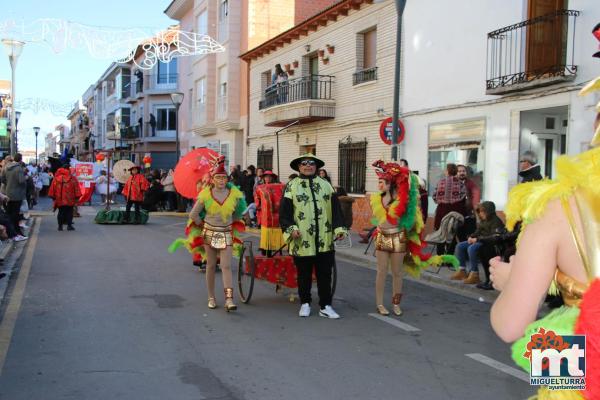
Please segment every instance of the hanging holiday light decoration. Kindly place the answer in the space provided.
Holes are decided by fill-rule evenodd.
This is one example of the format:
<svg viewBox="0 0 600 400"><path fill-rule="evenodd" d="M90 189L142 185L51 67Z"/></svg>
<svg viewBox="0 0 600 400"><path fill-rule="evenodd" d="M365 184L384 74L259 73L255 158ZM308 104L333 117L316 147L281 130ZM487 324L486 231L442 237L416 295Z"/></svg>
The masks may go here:
<svg viewBox="0 0 600 400"><path fill-rule="evenodd" d="M67 103L58 103L51 100L39 98L29 98L21 99L17 98L15 109L20 110L28 110L32 111L37 114L41 111L47 111L54 115L63 117L69 114L73 107L73 102Z"/></svg>
<svg viewBox="0 0 600 400"><path fill-rule="evenodd" d="M152 158L149 156L145 156L144 158L143 156L143 161L145 168L150 168L152 162Z"/></svg>
<svg viewBox="0 0 600 400"><path fill-rule="evenodd" d="M139 69L151 69L159 62L167 63L174 57L208 54L221 52L225 50L223 46L209 36L180 30L176 26L153 34L148 38L148 33L141 29L120 29L91 26L59 19L39 19L28 25L9 20L0 23L0 37L8 37L26 42L41 43L48 45L57 53L65 52L68 48L76 49L85 48L94 58L107 59L120 63L133 62ZM136 58L139 45L146 56L138 63Z"/></svg>
<svg viewBox="0 0 600 400"><path fill-rule="evenodd" d="M105 159L106 157L104 153L98 153L96 156L96 160L98 163L102 163Z"/></svg>

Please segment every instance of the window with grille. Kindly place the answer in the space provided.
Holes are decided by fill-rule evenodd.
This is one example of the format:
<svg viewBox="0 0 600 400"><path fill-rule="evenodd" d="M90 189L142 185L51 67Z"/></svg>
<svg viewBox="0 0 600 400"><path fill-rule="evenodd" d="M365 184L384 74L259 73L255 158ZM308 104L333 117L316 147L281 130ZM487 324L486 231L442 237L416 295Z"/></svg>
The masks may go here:
<svg viewBox="0 0 600 400"><path fill-rule="evenodd" d="M257 167L262 168L266 171L267 170L273 170L273 148L267 149L262 147L257 150Z"/></svg>
<svg viewBox="0 0 600 400"><path fill-rule="evenodd" d="M367 141L354 142L349 138L339 143L338 185L345 189L349 193L361 194L365 193L366 171L366 163Z"/></svg>

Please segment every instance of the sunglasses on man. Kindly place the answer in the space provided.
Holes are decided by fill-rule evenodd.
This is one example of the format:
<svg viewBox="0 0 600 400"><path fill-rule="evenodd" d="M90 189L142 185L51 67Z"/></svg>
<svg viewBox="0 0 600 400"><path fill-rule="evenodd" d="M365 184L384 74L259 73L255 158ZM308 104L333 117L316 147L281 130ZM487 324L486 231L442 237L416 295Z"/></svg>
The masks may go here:
<svg viewBox="0 0 600 400"><path fill-rule="evenodd" d="M316 165L316 162L313 160L304 160L300 162L300 165L305 166L312 166Z"/></svg>

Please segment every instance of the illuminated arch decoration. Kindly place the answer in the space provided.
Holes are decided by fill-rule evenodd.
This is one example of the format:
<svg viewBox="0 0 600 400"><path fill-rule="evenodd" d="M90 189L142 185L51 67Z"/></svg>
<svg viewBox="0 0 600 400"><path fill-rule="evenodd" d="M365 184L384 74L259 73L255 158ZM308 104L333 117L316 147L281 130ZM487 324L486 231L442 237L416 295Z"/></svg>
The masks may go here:
<svg viewBox="0 0 600 400"><path fill-rule="evenodd" d="M139 69L151 69L159 62L169 62L174 57L199 55L223 52L225 48L209 36L179 30L175 26L151 35L141 29L121 29L91 26L59 19L39 19L30 24L19 23L9 20L0 23L0 36L32 43L42 43L50 46L55 53L65 52L68 48L77 49L86 49L92 57L100 59L109 59L118 63L126 63L133 62ZM136 62L136 58L139 54L139 47L146 55L141 63Z"/></svg>
<svg viewBox="0 0 600 400"><path fill-rule="evenodd" d="M38 98L27 98L23 99L17 98L15 109L20 110L29 110L37 114L41 111L47 111L56 116L64 117L64 116L68 115L73 108L73 102L67 103L58 103L54 101L46 99Z"/></svg>

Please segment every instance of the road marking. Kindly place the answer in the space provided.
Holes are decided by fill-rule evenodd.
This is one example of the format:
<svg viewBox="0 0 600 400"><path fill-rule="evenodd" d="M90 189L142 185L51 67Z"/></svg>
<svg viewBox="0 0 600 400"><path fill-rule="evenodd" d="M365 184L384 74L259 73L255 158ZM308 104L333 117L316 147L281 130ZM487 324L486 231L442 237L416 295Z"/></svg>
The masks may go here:
<svg viewBox="0 0 600 400"><path fill-rule="evenodd" d="M367 314L371 317L375 318L392 325L396 327L404 330L408 332L418 332L421 330L420 329L413 326L400 321L396 319L384 316L374 313Z"/></svg>
<svg viewBox="0 0 600 400"><path fill-rule="evenodd" d="M24 295L25 290L32 264L33 255L36 248L39 231L41 223L40 217L35 219L35 226L33 231L29 238L25 255L18 277L17 281L12 292L9 303L7 307L3 318L0 324L0 374L1 376L14 329Z"/></svg>
<svg viewBox="0 0 600 400"><path fill-rule="evenodd" d="M530 382L530 376L525 372L502 363L479 353L472 353L468 354L465 354L465 356L505 373L528 383Z"/></svg>

